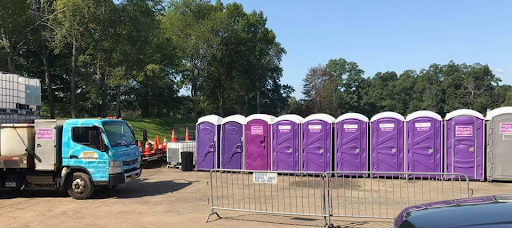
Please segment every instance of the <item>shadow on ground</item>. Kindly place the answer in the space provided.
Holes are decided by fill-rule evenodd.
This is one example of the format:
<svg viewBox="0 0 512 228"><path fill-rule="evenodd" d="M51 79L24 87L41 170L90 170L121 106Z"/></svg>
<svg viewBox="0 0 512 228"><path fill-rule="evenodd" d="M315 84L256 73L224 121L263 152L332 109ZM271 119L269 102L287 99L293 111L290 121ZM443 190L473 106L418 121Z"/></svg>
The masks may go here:
<svg viewBox="0 0 512 228"><path fill-rule="evenodd" d="M289 225L293 226L314 227L323 227L325 223L323 218L319 217L301 217L291 216L269 215L254 214L230 215L223 215L222 211L218 212L223 219L219 219L215 216L211 216L210 222L222 222L222 220L248 221L269 224L269 226L274 225ZM371 221L360 219L352 219L334 218L331 223L337 228L387 228L392 227L392 220L379 220Z"/></svg>
<svg viewBox="0 0 512 228"><path fill-rule="evenodd" d="M94 193L90 199L106 199L111 198L126 199L156 196L179 191L198 181L179 180L172 180L148 182L146 178L141 178L120 186L117 188L110 190L100 188L96 188ZM69 197L68 192L58 191L41 191L29 190L25 191L15 190L0 190L0 199L25 198L62 198Z"/></svg>

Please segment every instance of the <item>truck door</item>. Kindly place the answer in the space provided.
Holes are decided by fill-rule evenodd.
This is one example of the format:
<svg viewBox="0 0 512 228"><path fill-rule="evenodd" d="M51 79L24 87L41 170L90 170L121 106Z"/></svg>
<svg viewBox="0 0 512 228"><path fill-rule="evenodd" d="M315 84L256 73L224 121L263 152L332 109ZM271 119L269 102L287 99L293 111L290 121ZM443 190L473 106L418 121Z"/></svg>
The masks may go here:
<svg viewBox="0 0 512 228"><path fill-rule="evenodd" d="M77 167L85 168L90 174L93 181L109 181L109 157L106 151L107 149L100 145L94 145L99 143L104 144L105 140L100 128L96 126L72 126L70 130L71 137L67 144L67 150L65 150L65 146L63 145L62 157L64 166ZM96 139L91 137L100 137Z"/></svg>

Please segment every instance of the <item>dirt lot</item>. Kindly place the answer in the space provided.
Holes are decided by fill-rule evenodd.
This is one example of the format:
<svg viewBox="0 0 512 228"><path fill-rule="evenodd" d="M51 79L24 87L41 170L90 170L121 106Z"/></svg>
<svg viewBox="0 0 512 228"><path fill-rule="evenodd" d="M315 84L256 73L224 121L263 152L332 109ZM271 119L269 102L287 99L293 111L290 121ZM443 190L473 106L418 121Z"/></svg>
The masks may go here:
<svg viewBox="0 0 512 228"><path fill-rule="evenodd" d="M219 211L223 219L218 220L214 218L212 222L206 224L205 220L209 210L207 202L209 193L207 182L209 176L207 172L182 172L176 169L157 168L153 169L145 169L140 180L128 183L114 190L97 190L91 200L77 201L70 198L64 193L35 191L15 192L4 191L0 192L0 227L24 228L33 227L110 227L137 228L152 227L295 227L300 226L319 227L323 226L323 219L314 217L258 215L247 213ZM474 191L475 196L494 194L512 193L512 184L506 183L489 183L471 182L471 187ZM335 218L334 224L341 227L390 227L392 223L388 220L348 219Z"/></svg>

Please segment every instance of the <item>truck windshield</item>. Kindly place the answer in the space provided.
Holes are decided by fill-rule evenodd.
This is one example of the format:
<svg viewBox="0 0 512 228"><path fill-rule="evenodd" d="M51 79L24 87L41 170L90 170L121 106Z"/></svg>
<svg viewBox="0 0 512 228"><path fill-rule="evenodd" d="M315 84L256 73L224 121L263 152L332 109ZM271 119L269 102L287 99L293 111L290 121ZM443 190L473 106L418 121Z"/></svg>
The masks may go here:
<svg viewBox="0 0 512 228"><path fill-rule="evenodd" d="M103 125L105 129L108 138L112 147L131 145L135 145L136 141L130 129L125 122L104 122Z"/></svg>

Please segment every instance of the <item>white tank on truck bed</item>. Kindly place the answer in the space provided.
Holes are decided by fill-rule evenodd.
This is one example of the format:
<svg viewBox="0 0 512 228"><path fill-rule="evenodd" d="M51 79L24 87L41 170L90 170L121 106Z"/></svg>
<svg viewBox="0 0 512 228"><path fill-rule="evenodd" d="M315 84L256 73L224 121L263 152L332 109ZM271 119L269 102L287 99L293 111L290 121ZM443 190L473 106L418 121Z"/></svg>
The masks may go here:
<svg viewBox="0 0 512 228"><path fill-rule="evenodd" d="M35 137L34 124L1 124L0 137L0 156L12 157L21 156L25 154L27 149L34 151L34 143Z"/></svg>

